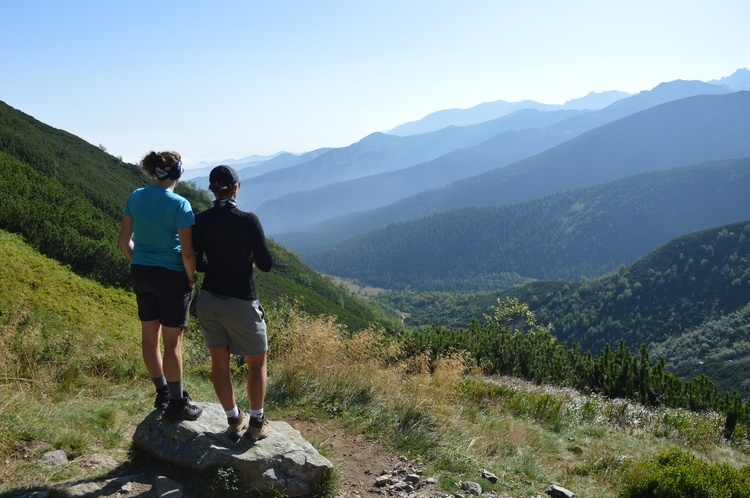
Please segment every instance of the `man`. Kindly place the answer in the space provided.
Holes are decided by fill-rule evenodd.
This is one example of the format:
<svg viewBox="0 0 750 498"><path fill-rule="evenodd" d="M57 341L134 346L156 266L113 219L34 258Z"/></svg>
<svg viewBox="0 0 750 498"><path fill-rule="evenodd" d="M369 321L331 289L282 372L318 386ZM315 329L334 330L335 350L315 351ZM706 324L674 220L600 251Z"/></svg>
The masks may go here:
<svg viewBox="0 0 750 498"><path fill-rule="evenodd" d="M245 436L257 440L267 436L270 429L263 409L267 383L267 342L265 313L258 300L253 273L253 265L266 273L273 267L273 258L260 222L255 214L238 210L236 199L240 186L240 181L236 171L229 166L219 165L212 170L209 177L209 188L217 197L212 208L197 215L193 239L198 261L198 270L206 273L197 303L197 314L212 363L211 377L218 398L227 415L229 436L238 438L244 430ZM247 393L250 411L248 415L238 409L231 377L231 354L242 355L248 368Z"/></svg>

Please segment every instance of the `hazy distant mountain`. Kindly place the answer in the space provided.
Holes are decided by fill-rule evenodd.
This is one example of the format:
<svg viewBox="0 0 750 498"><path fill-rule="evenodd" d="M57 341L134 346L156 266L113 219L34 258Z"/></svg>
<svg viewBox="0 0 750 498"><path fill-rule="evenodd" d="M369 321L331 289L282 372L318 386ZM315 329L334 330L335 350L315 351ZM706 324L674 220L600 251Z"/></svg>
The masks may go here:
<svg viewBox="0 0 750 498"><path fill-rule="evenodd" d="M643 91L628 98L620 100L608 106L607 110L611 113L618 111L622 112L623 116L661 104L689 97L700 95L718 95L732 93L736 91L726 86L708 83L695 80L676 80L674 81L661 83L649 91Z"/></svg>
<svg viewBox="0 0 750 498"><path fill-rule="evenodd" d="M438 111L427 115L419 120L402 124L392 129L387 133L403 136L428 132L452 125L457 126L464 126L490 120L521 109L553 110L560 109L599 110L632 95L625 92L617 91L606 91L601 93L591 92L583 97L570 100L562 105L544 104L529 100L514 102L499 101L483 103L468 109L451 109ZM740 69L731 76L709 82L709 84L722 85L726 86L723 92L746 90L750 89L750 73L745 69ZM699 93L691 93L687 95L674 95L666 100L654 101L651 105L681 98ZM640 93L655 97L653 90ZM699 81L688 83L703 85L707 84Z"/></svg>
<svg viewBox="0 0 750 498"><path fill-rule="evenodd" d="M482 103L468 109L451 109L434 112L418 120L400 125L388 131L389 134L404 136L427 133L450 126L467 126L492 120L525 109L533 109L543 111L566 110L591 110L600 109L630 94L613 91L600 93L591 92L587 96L569 101L562 105L550 104L545 104L529 100L516 102L498 101Z"/></svg>
<svg viewBox="0 0 750 498"><path fill-rule="evenodd" d="M736 91L750 90L750 70L745 68L741 68L731 75L717 80L710 81L709 83L724 85Z"/></svg>
<svg viewBox="0 0 750 498"><path fill-rule="evenodd" d="M242 167L239 165L236 167L241 178L245 180L259 176L269 172L283 169L295 166L315 159L332 150L332 148L321 148L302 154L283 153L261 163L250 167Z"/></svg>
<svg viewBox="0 0 750 498"><path fill-rule="evenodd" d="M287 154L282 152L266 156L253 155L240 159L225 159L214 162L210 162L202 161L193 166L188 167L182 177L183 180L192 180L200 183L194 179L204 176L208 176L212 168L220 164L230 165L236 169L258 165L281 154Z"/></svg>
<svg viewBox="0 0 750 498"><path fill-rule="evenodd" d="M197 168L186 169L184 173L181 178L182 181L192 181L197 184L201 184L201 178L203 177L207 178L211 170L215 165L210 166L204 166Z"/></svg>
<svg viewBox="0 0 750 498"><path fill-rule="evenodd" d="M292 154L282 151L274 154L262 156L260 155L253 155L238 159L226 159L211 164L214 166L221 164L228 165L236 169L241 169L241 168L259 164L272 159L283 154Z"/></svg>
<svg viewBox="0 0 750 498"><path fill-rule="evenodd" d="M428 133L437 130L450 126L467 126L492 120L523 109L533 109L545 111L560 110L562 106L556 105L544 104L529 100L517 102L500 101L482 103L468 109L451 109L436 111L416 121L404 123L388 131L388 134L404 136Z"/></svg>
<svg viewBox="0 0 750 498"><path fill-rule="evenodd" d="M474 205L487 205L487 201L473 198L473 194L467 195L459 182L437 190L428 190L427 182L442 179L456 178L460 175L467 178L474 174L507 166L511 161L522 158L524 151L530 156L607 123L660 103L698 94L722 94L729 91L726 87L698 82L677 81L660 85L651 90L619 101L600 111L584 112L536 131L528 130L514 134L498 135L476 147L464 149L417 166L387 175L365 178L360 182L328 187L325 191L304 193L268 203L260 208L274 221L270 225L275 237L284 241L291 249L303 253L318 245L314 241L322 231L329 244L378 228L394 221L403 221L453 208ZM355 207L381 195L386 196L409 189L413 196L384 207L357 214L351 214ZM337 212L341 215L313 227L305 228L300 226L306 220L323 213ZM288 231L307 230L311 234L280 235L286 226ZM485 182L485 177L477 177L474 181ZM299 215L302 210L309 210L309 214ZM424 187L425 191L418 193L417 187ZM489 204L501 202L494 198ZM523 195L523 189L513 195Z"/></svg>
<svg viewBox="0 0 750 498"><path fill-rule="evenodd" d="M325 273L354 278L366 284L390 288L410 288L416 290L471 291L497 289L510 273L533 279L579 279L583 276L596 277L631 263L671 239L693 231L750 219L750 203L746 194L750 188L750 157L643 173L587 188L572 190L515 205L459 209L404 223L397 223L303 259L313 267Z"/></svg>
<svg viewBox="0 0 750 498"><path fill-rule="evenodd" d="M440 140L436 137L398 137L385 135L381 133L374 133L347 147L332 149L309 161L261 175L248 184L245 191L246 195L239 199L241 207L251 210L265 201L294 192L313 189L333 183L398 169L439 156L462 145L462 138L455 140Z"/></svg>
<svg viewBox="0 0 750 498"><path fill-rule="evenodd" d="M264 224L271 234L304 228L320 221L346 213L360 211L386 205L421 191L448 184L452 181L479 173L523 158L557 144L566 139L568 135L546 133L540 130L545 126L585 112L581 111L557 111L545 112L527 109L488 122L466 127L452 127L420 136L446 148L452 148L458 145L482 142L482 146L463 148L408 168L337 183L272 199L257 207L256 211L264 220ZM390 137L394 141L411 140L416 137Z"/></svg>
<svg viewBox="0 0 750 498"><path fill-rule="evenodd" d="M591 92L585 96L580 98L570 100L561 105L565 109L581 109L595 110L602 109L621 99L629 97L633 94L619 91L606 91L598 93L596 92Z"/></svg>
<svg viewBox="0 0 750 498"><path fill-rule="evenodd" d="M186 169L181 179L184 181L192 181L203 188L207 188L208 184L208 176L213 168L218 165L222 164L231 166L236 169L241 168L250 169L266 162L269 159L259 159L252 161L238 162L234 160L223 160L211 163L207 165L195 168ZM261 156L252 156L256 158ZM205 162L200 164L206 164Z"/></svg>
<svg viewBox="0 0 750 498"><path fill-rule="evenodd" d="M506 117L502 119L469 127L451 127L426 134L403 137L374 133L357 143L347 147L329 150L312 159L293 166L258 176L246 185L245 195L239 198L240 206L253 211L265 201L279 198L282 205L285 201L284 196L292 193L309 191L332 184L406 168L443 155L458 149L478 144L503 131L543 126L580 113L582 111L559 111L555 113L542 113L534 111L524 111ZM294 205L291 219L300 217L298 207ZM303 205L300 209L307 209L311 207ZM402 197L393 197L388 202ZM282 156L267 163L273 163Z"/></svg>
<svg viewBox="0 0 750 498"><path fill-rule="evenodd" d="M226 162L219 162L213 165L200 169L200 175L193 174L189 175L184 175L184 179L192 181L202 188L207 189L209 184L208 177L212 168L220 164L226 164L235 168L242 181L246 181L269 172L294 166L301 163L311 160L332 149L323 148L303 154L280 153L265 160L242 162L234 164L229 164Z"/></svg>

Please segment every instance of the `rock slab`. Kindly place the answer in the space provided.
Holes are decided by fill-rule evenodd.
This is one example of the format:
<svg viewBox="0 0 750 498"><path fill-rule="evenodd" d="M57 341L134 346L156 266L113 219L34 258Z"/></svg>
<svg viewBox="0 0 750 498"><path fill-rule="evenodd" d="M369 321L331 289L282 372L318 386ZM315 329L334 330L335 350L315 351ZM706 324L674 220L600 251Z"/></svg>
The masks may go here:
<svg viewBox="0 0 750 498"><path fill-rule="evenodd" d="M294 429L289 424L279 421L270 421L270 435L256 443L242 438L235 440L228 437L226 415L218 403L199 403L204 410L198 421L184 421L176 422L162 417L162 412L155 410L138 425L133 437L135 445L169 463L201 471L216 467L230 467L235 470L243 488L261 493L272 491L277 491L291 497L311 495L333 465Z"/></svg>

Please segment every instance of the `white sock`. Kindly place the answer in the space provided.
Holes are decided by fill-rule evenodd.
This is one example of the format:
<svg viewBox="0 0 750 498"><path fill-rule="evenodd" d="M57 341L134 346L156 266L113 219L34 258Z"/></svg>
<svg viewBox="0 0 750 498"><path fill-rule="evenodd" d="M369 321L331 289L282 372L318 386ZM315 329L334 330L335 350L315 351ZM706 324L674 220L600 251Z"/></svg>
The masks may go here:
<svg viewBox="0 0 750 498"><path fill-rule="evenodd" d="M258 410L252 410L252 408L249 412L250 417L254 418L257 420L262 420L263 418L264 413L264 409L262 408Z"/></svg>
<svg viewBox="0 0 750 498"><path fill-rule="evenodd" d="M227 418L235 418L239 417L239 411L237 406L236 406L230 410L225 411Z"/></svg>

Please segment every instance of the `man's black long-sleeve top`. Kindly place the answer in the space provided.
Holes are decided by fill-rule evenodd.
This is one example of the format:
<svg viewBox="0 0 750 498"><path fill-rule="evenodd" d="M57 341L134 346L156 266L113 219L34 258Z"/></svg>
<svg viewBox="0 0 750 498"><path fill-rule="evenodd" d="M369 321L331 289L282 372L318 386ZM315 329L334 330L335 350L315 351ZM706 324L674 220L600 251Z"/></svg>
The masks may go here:
<svg viewBox="0 0 750 498"><path fill-rule="evenodd" d="M258 217L254 213L244 212L230 205L222 207L217 203L210 209L196 215L196 224L193 231L193 240L198 262L198 270L206 272L202 289L221 295L250 300L257 299L253 269L253 261L260 270L267 272L273 267L273 258Z"/></svg>

